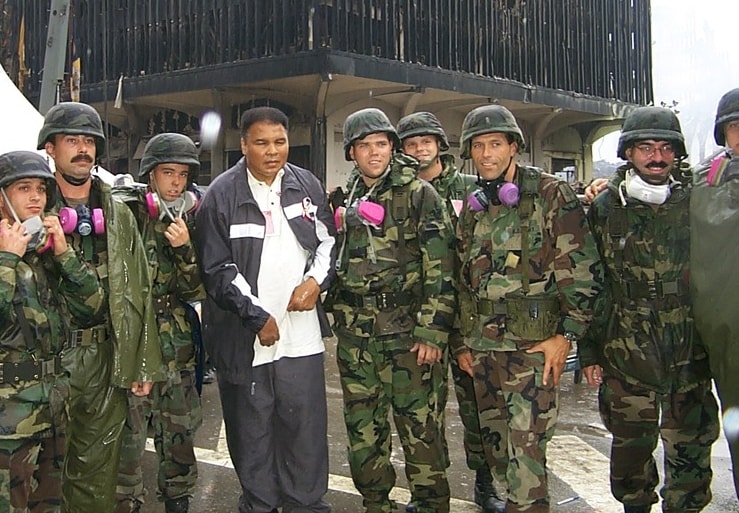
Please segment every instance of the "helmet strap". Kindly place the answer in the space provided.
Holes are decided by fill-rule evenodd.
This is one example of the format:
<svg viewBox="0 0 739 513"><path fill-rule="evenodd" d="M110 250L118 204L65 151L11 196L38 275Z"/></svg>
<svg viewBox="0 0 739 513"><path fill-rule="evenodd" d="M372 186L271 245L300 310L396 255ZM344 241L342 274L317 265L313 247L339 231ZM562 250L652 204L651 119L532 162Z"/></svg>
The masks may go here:
<svg viewBox="0 0 739 513"><path fill-rule="evenodd" d="M91 178L91 173L85 178L80 178L74 177L65 173L58 169L55 171L69 184L73 186L79 186L83 185L88 182Z"/></svg>
<svg viewBox="0 0 739 513"><path fill-rule="evenodd" d="M4 200L5 205L12 216L15 220L16 222L20 224L21 222L14 209L5 191L5 187L1 187L0 191Z"/></svg>

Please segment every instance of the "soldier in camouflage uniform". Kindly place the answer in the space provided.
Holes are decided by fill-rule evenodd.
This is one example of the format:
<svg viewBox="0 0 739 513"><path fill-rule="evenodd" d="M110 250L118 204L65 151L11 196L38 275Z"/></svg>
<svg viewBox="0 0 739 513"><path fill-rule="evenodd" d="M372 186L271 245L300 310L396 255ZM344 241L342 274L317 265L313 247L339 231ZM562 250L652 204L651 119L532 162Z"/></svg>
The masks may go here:
<svg viewBox="0 0 739 513"><path fill-rule="evenodd" d="M205 297L190 233L193 227L193 215L199 195L191 180L199 170L198 150L191 139L182 134L166 133L154 136L146 145L140 165L139 180L149 185L114 188L114 196L123 198L134 212L144 241L153 283L152 296L158 324L163 359L168 371L168 382L155 383L148 397L139 397L129 393L129 412L125 427L117 487L117 513L138 512L145 496L141 465L146 443L148 427L152 426L159 463L158 476L158 493L165 506L166 513L186 513L197 479L197 470L193 441L196 430L202 422L200 398L195 387L195 350L190 319L198 319L188 302L199 301Z"/></svg>
<svg viewBox="0 0 739 513"><path fill-rule="evenodd" d="M349 196L342 202L335 193L332 200L341 234L338 241L337 278L331 292L338 345L337 357L343 391L345 422L348 430L350 467L355 485L362 495L367 513L391 512L396 505L388 498L396 478L391 461L391 440L389 416L391 408L405 455L405 470L417 511L424 513L444 513L449 511L450 494L445 470L448 464L443 433L443 418L439 407L446 369L441 362L453 321L454 297L452 277L451 226L441 199L428 183L416 177L418 160L395 151L401 146L396 131L385 114L377 109L364 109L349 115L344 124L345 159L356 162L348 183Z"/></svg>
<svg viewBox="0 0 739 513"><path fill-rule="evenodd" d="M474 176L461 174L457 169L453 156L442 152L448 151L449 145L446 133L437 117L429 112L417 112L404 117L398 122L397 129L401 142L403 152L419 160L419 170L417 176L431 183L444 201L450 218L455 226L466 196L476 187ZM486 461L480 431L477 403L475 398L473 380L467 373L460 370L455 357L451 357L451 365L459 411L464 427L464 445L468 467L475 472L474 502L482 507L484 513L492 513L505 510L505 502L499 499L492 481L491 471ZM464 347L460 337L459 327L455 326L450 333L449 348L459 350ZM415 505L411 503L406 508L406 513L412 513L416 511ZM446 404L446 396L440 403L440 408L442 415ZM445 394L447 389L445 382L440 393ZM448 361L449 353L445 352L443 362Z"/></svg>
<svg viewBox="0 0 739 513"><path fill-rule="evenodd" d="M0 327L0 395L0 511L8 512L59 513L61 501L61 470L64 452L64 431L68 415L69 377L61 365L61 356L69 336L68 323L70 317L79 322L86 322L95 317L103 306L104 292L96 276L67 244L58 218L54 216L41 217L55 188L54 177L45 160L37 152L15 151L0 156Z"/></svg>
<svg viewBox="0 0 739 513"><path fill-rule="evenodd" d="M63 511L70 513L98 513L113 510L122 432L127 410L126 389L141 397L147 395L154 381L164 381L165 376L151 296L151 287L145 250L133 215L124 202L112 198L110 187L92 173L96 158L104 152L105 140L99 115L88 105L70 102L57 104L47 112L38 140L38 149L44 149L55 162L55 178L60 195L53 210L65 216L69 227L66 239L91 269L96 272L106 291L105 305L98 317L87 322L72 322L71 349L65 352L64 365L71 374L70 416L63 479Z"/></svg>
<svg viewBox="0 0 739 513"><path fill-rule="evenodd" d="M572 341L584 333L591 319L594 302L601 288L596 279L603 271L579 201L569 185L537 169L515 164L516 155L524 146L523 135L512 113L502 106L486 105L473 110L465 117L461 136L462 158L472 160L479 177L479 189L467 200L457 225L458 249L461 265L459 292L460 321L465 347L454 350L461 369L473 377L485 451L495 479L507 486L507 512L549 512L549 501L546 462L546 447L554 432L558 413L558 385Z"/></svg>
<svg viewBox="0 0 739 513"><path fill-rule="evenodd" d="M697 170L694 179L695 185L691 193L691 228L692 232L691 255L691 281L696 324L708 351L711 369L725 418L725 424L731 456L735 490L739 499L739 436L727 434L739 426L739 352L736 348L736 341L739 336L739 324L736 309L736 292L739 288L735 266L736 258L739 254L736 232L739 221L739 211L736 200L739 170L739 88L735 88L723 95L718 104L715 120L714 135L716 143L727 148L707 166Z"/></svg>
<svg viewBox="0 0 739 513"><path fill-rule="evenodd" d="M706 350L696 332L689 289L690 224L689 220L690 172L680 164L687 155L678 119L671 110L658 107L643 107L634 110L625 119L618 147L618 156L627 161L609 181L607 189L595 199L588 213L595 241L606 268L607 294L597 311L599 321L580 345L580 359L588 384L599 386L599 408L604 425L612 434L610 476L612 493L628 513L647 513L658 499L655 489L659 483L657 466L652 454L660 437L664 445L665 471L664 486L661 491L664 512L700 512L711 500L711 446L718 436L717 405L712 391Z"/></svg>

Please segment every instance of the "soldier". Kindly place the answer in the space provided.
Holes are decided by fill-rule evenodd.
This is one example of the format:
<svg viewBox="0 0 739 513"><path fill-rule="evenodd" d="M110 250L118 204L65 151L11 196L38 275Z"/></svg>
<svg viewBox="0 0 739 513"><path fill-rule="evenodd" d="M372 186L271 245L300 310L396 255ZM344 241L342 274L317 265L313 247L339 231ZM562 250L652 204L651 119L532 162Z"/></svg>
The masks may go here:
<svg viewBox="0 0 739 513"><path fill-rule="evenodd" d="M419 160L418 176L432 184L445 203L447 212L455 227L464 201L469 193L476 188L474 176L458 173L453 156L442 152L450 150L446 133L437 117L430 112L418 112L402 117L397 126L403 152ZM475 472L474 502L482 507L484 513L505 512L505 503L498 496L492 481L491 471L486 461L480 431L477 405L474 394L474 384L472 379L467 373L460 370L455 357L455 351L463 350L464 346L457 325L449 334L449 348L452 353L451 366L460 415L464 426L464 445L468 467ZM439 405L442 416L446 403L447 382L443 382L440 392L443 398ZM406 513L415 513L416 507L411 503L406 506ZM448 352L444 352L444 365L448 360Z"/></svg>
<svg viewBox="0 0 739 513"><path fill-rule="evenodd" d="M69 334L66 326L69 319L83 323L95 318L103 304L104 293L95 273L84 264L66 241L58 217L52 216L42 217L55 188L54 177L44 158L34 152L14 151L0 156L0 327L0 360L3 370L0 379L0 511L39 513L57 511L61 500L61 470L69 393L69 376L62 367L61 358Z"/></svg>
<svg viewBox="0 0 739 513"><path fill-rule="evenodd" d="M739 253L736 232L739 221L739 211L736 206L739 170L739 87L724 94L718 104L715 120L714 137L717 144L727 149L708 165L696 171L695 184L691 194L691 282L696 324L708 351L711 369L721 403L726 435L731 454L735 490L739 499L739 353L736 349L736 341L739 337L739 317L736 312L736 291L739 287L734 262Z"/></svg>
<svg viewBox="0 0 739 513"><path fill-rule="evenodd" d="M229 450L242 490L238 508L239 513L276 512L329 513L330 507L323 499L328 487L327 409L324 372L324 347L321 320L326 318L318 295L326 289L332 273L334 258L334 230L324 187L310 171L287 162L289 147L287 115L275 108L259 107L246 110L241 117L241 147L244 157L210 185L197 214L198 251L208 297L202 306L205 344L218 372L218 383Z"/></svg>
<svg viewBox="0 0 739 513"><path fill-rule="evenodd" d="M625 119L618 145L618 157L627 161L609 181L607 189L595 198L588 214L593 234L606 269L607 301L599 302L598 320L579 348L584 374L589 384L599 386L599 408L604 425L612 434L610 476L612 494L623 504L625 513L647 513L658 499L655 489L659 483L657 466L652 454L659 438L663 441L665 473L664 486L661 490L663 511L701 511L711 500L711 446L718 436L717 407L712 391L706 350L696 332L689 290L690 204L690 172L680 164L687 155L679 121L671 110L659 107L641 107L632 111Z"/></svg>
<svg viewBox="0 0 739 513"><path fill-rule="evenodd" d="M486 105L472 110L464 119L461 138L462 158L471 159L478 175L479 188L469 198L457 225L458 250L461 261L460 286L460 320L466 350L457 353L458 366L473 378L485 451L496 481L507 484L507 512L549 512L549 502L546 463L546 447L554 432L558 413L558 384L572 343L584 333L591 319L593 305L601 287L596 280L602 270L580 203L569 185L535 168L517 165L516 156L524 147L523 135L512 113L502 106Z"/></svg>
<svg viewBox="0 0 739 513"><path fill-rule="evenodd" d="M354 484L362 495L367 513L385 513L395 510L389 495L395 483L395 473L390 460L391 452L389 413L391 408L405 456L405 471L417 511L424 513L444 513L449 511L450 494L446 474L448 463L445 447L443 418L439 407L446 370L441 362L453 320L454 296L452 277L451 227L441 199L428 183L416 177L418 160L396 152L400 145L397 133L385 114L377 109L362 109L348 116L344 125L345 160L356 163L348 183L349 195L342 202L340 189L332 197L338 228L342 233L337 261L337 280L331 291L336 332L338 337L337 358L343 392L345 421L347 426L349 461Z"/></svg>
<svg viewBox="0 0 739 513"><path fill-rule="evenodd" d="M129 393L129 415L124 429L117 489L117 513L138 512L144 501L144 489L141 462L145 449L148 427L152 426L159 463L158 476L158 495L165 505L165 513L186 513L198 477L193 441L195 433L202 421L200 398L195 387L196 347L193 340L191 321L197 322L197 315L188 303L204 299L205 294L190 234L193 228L193 216L201 195L192 182L200 167L196 145L187 136L175 133L165 133L154 136L145 147L140 166L139 180L149 183L146 187L134 186L114 189L113 194L127 202L135 215L146 250L153 282L152 294L164 363L168 370L168 381L154 384L149 395L143 398Z"/></svg>
<svg viewBox="0 0 739 513"><path fill-rule="evenodd" d="M126 389L139 396L147 395L154 381L163 381L165 377L151 298L151 287L145 251L132 213L124 203L111 197L110 187L91 172L97 158L104 150L105 140L99 114L86 104L69 102L56 105L47 112L38 140L38 149L44 149L55 162L55 177L60 195L53 209L59 213L67 241L97 274L107 292L105 306L94 320L83 323L72 321L71 350L65 351L64 365L71 374L70 418L63 478L63 511L70 513L96 513L113 510L122 430L127 413Z"/></svg>

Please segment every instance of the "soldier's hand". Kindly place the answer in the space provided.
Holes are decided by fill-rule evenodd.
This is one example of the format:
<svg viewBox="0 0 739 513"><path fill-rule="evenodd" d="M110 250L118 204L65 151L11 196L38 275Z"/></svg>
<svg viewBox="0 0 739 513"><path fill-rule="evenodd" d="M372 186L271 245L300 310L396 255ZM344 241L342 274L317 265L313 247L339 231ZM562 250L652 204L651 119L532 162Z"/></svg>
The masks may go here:
<svg viewBox="0 0 739 513"><path fill-rule="evenodd" d="M316 280L312 277L310 277L295 288L293 291L287 307L287 312L298 311L309 311L313 309L320 294L320 287Z"/></svg>
<svg viewBox="0 0 739 513"><path fill-rule="evenodd" d="M553 386L558 386L560 378L564 370L566 363L566 359L569 353L571 346L570 341L566 339L563 335L557 334L538 343L525 352L530 353L540 352L544 354L545 360L543 374L543 379L542 383L546 386L548 382L550 372L553 378Z"/></svg>
<svg viewBox="0 0 739 513"><path fill-rule="evenodd" d="M172 247L180 247L187 243L190 239L189 231L185 222L182 218L176 218L167 228L164 232L164 234Z"/></svg>
<svg viewBox="0 0 739 513"><path fill-rule="evenodd" d="M60 255L66 251L68 247L65 236L58 217L56 216L48 216L43 219L43 224L52 240L53 246L53 251L54 255Z"/></svg>
<svg viewBox="0 0 739 513"><path fill-rule="evenodd" d="M420 342L415 342L409 351L417 353L417 365L432 364L441 361L442 353L440 349L428 345Z"/></svg>
<svg viewBox="0 0 739 513"><path fill-rule="evenodd" d="M0 221L0 251L10 252L22 258L25 253L28 244L31 239L31 235L26 233L25 227L20 223L13 222L12 226L6 218Z"/></svg>
<svg viewBox="0 0 739 513"><path fill-rule="evenodd" d="M460 369L471 377L474 377L473 364L473 360L472 355L469 351L465 351L465 352L458 355L456 357L457 362Z"/></svg>
<svg viewBox="0 0 739 513"><path fill-rule="evenodd" d="M279 330L275 317L271 316L271 314L267 321L261 330L257 334L259 341L262 346L272 346L280 339Z"/></svg>
<svg viewBox="0 0 739 513"><path fill-rule="evenodd" d="M607 187L608 179L604 178L596 178L586 187L584 192L586 201L589 203L592 203L596 196Z"/></svg>
<svg viewBox="0 0 739 513"><path fill-rule="evenodd" d="M586 379L587 383L591 386L600 386L603 381L602 377L603 375L601 366L596 364L596 365L587 366L583 368L583 373Z"/></svg>
<svg viewBox="0 0 739 513"><path fill-rule="evenodd" d="M153 386L153 382L145 381L147 382L135 381L131 385L131 391L135 396L139 397L143 397L147 396L150 392Z"/></svg>

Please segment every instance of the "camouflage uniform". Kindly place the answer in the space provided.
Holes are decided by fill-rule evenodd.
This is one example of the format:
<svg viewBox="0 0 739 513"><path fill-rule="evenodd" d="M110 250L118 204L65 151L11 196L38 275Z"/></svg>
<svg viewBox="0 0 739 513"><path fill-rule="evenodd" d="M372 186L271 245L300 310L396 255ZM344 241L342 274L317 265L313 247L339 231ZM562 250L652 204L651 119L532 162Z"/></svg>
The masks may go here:
<svg viewBox="0 0 739 513"><path fill-rule="evenodd" d="M81 323L95 317L103 304L104 293L95 274L86 267L70 247L58 257L50 250L40 254L30 249L22 258L11 252L0 251L0 359L4 367L0 380L0 511L13 513L28 512L58 512L61 504L61 470L64 453L64 430L68 416L69 376L61 366L61 355L67 345L69 317ZM55 185L53 176L42 156L31 152L10 152L0 157L0 187L4 187L19 179L29 177L46 179L50 191Z"/></svg>
<svg viewBox="0 0 739 513"><path fill-rule="evenodd" d="M596 198L588 213L593 234L606 269L607 295L599 304L596 316L601 320L579 347L582 367L597 364L603 368L603 381L599 390L599 407L604 424L613 435L611 450L611 486L613 495L625 505L625 511L647 512L658 499L655 489L659 482L657 467L652 454L660 437L663 441L665 456L665 484L661 491L664 511L701 511L711 499L711 446L718 436L717 405L712 392L706 351L696 331L689 292L690 203L689 174L680 175L670 187L672 193L665 202L658 206L627 197L625 176L634 166L627 164L618 169L605 191ZM672 143L678 162L686 155L677 118L667 109L649 107L635 110L625 119L618 155L625 160L624 149L642 140L665 140Z"/></svg>
<svg viewBox="0 0 739 513"><path fill-rule="evenodd" d="M458 406L458 410L464 427L464 446L468 468L476 471L475 488L475 502L483 507L489 495L493 495L497 500L497 494L492 487L490 469L487 464L481 437L478 410L474 392L474 383L471 377L460 369L454 351L464 347L459 331L459 327L455 326L449 334L449 348L452 352L450 361ZM453 156L448 154L439 154L442 171L430 182L445 203L447 212L455 227L462 206L468 194L476 188L474 176L462 174L458 171ZM404 117L398 123L398 131L401 142L410 137L428 135L436 135L441 153L447 151L449 146L446 134L438 119L432 113L418 112ZM447 383L441 389L442 397L440 409L443 416L446 404ZM416 511L410 505L405 511ZM445 352L445 361L450 357L449 352ZM456 267L454 279L458 276L458 267Z"/></svg>
<svg viewBox="0 0 739 513"><path fill-rule="evenodd" d="M128 392L129 413L124 430L116 494L118 503L116 511L120 513L138 510L144 499L145 493L141 466L149 425L153 428L154 442L159 460L158 479L158 493L168 512L186 512L195 487L198 473L194 451L194 434L203 421L200 398L195 387L195 347L188 313L194 310L186 303L204 299L205 293L201 280L192 239L182 246L173 248L163 233L172 221L165 217L151 218L145 197L152 187L135 186L114 189L114 196L119 197L129 204L137 220L145 247L152 279L152 295L158 326L163 359L168 371L168 382L155 383L148 397L138 397ZM142 157L140 180L148 180L149 172L161 163L178 163L191 165L190 174L195 175L199 166L196 147L186 135L168 133L156 136L149 141ZM185 213L183 217L192 237L194 224L192 216Z"/></svg>
<svg viewBox="0 0 739 513"><path fill-rule="evenodd" d="M481 437L477 405L474 393L474 383L471 377L460 369L454 354L463 344L459 329L455 327L450 333L449 348L452 353L450 361L459 411L464 427L464 445L467 465L472 470L482 469L489 473ZM469 175L463 175L457 171L453 155L440 155L443 169L441 174L431 182L437 192L445 201L447 212L455 227L456 226L460 207L469 192L475 188L475 178Z"/></svg>
<svg viewBox="0 0 739 513"><path fill-rule="evenodd" d="M429 184L416 178L417 160L397 153L391 160L389 172L368 189L356 168L349 179L350 200L367 196L371 201L384 205L386 213L381 227L349 226L336 244L341 248L337 262L337 278L331 289L336 332L338 337L337 356L344 398L344 413L349 442L349 461L354 484L363 496L368 513L391 512L396 505L388 498L396 477L391 461L391 429L388 417L391 407L406 461L405 469L419 513L448 513L450 494L445 469L449 465L445 450L443 418L439 411L440 389L445 379L443 364L417 365L416 354L409 351L414 342L419 341L444 351L453 320L454 296L452 277L451 227L440 198ZM398 147L397 135L384 114L372 109L382 116L383 126L349 140L345 145L346 155L353 140L378 131L391 133Z"/></svg>
<svg viewBox="0 0 739 513"><path fill-rule="evenodd" d="M106 291L105 305L102 312L91 322L72 322L72 349L65 352L63 364L71 375L70 417L63 477L64 512L71 513L96 513L113 510L122 431L127 411L126 392L134 381L165 381L165 377L151 297L151 287L145 251L133 215L125 203L112 197L110 187L93 174L88 202L90 208L102 208L105 226L105 234L82 236L77 229L66 236L67 241L97 274ZM49 110L39 135L39 150L56 134L80 134L94 136L99 156L104 144L101 121L95 110L88 105L77 103L61 103ZM52 212L71 205L60 195Z"/></svg>
<svg viewBox="0 0 739 513"><path fill-rule="evenodd" d="M485 451L496 480L508 486L507 512L549 512L549 501L546 462L546 446L554 433L558 412L558 391L549 377L547 385L543 385L544 357L542 353L526 353L527 349L555 334L581 336L590 322L595 299L601 289L597 280L602 270L580 203L569 186L552 176L531 168L516 166L514 181L522 191L529 190L533 208L528 220L528 262L523 262L521 203L513 206L491 204L487 209L476 212L466 203L457 226L458 250L461 263L459 304L464 344L472 354L475 390ZM468 115L463 126L463 158L471 158L470 146L473 136L491 133L510 134L522 147L523 141L518 125L510 112L498 106L485 106L474 110ZM527 297L548 300L550 311L540 311L542 318L550 317L550 332L531 338L514 335L512 318L523 309L514 310L513 300ZM531 291L522 296L522 275L527 272Z"/></svg>
<svg viewBox="0 0 739 513"><path fill-rule="evenodd" d="M691 197L691 283L696 324L708 352L711 370L724 414L731 409L735 412L739 406L739 353L736 349L736 341L739 336L739 318L736 314L736 292L739 288L734 258L739 252L736 233L738 219L736 198L739 185L736 175L739 170L739 158L730 147L703 169L696 170ZM726 146L725 129L727 123L739 120L739 87L723 95L718 104L715 120L714 133L715 143L721 146ZM739 500L739 437L728 437L735 490Z"/></svg>

